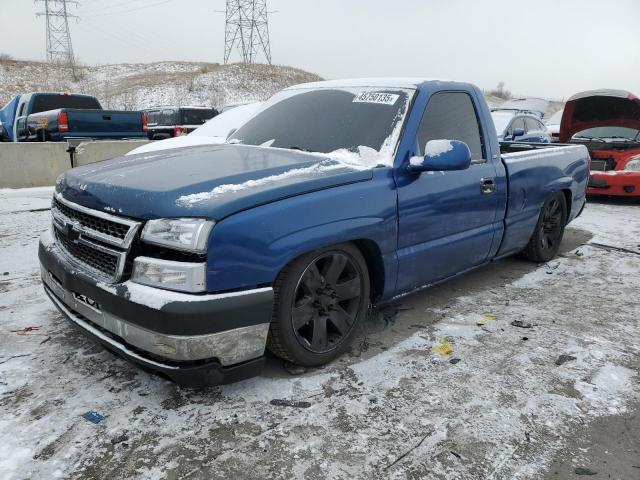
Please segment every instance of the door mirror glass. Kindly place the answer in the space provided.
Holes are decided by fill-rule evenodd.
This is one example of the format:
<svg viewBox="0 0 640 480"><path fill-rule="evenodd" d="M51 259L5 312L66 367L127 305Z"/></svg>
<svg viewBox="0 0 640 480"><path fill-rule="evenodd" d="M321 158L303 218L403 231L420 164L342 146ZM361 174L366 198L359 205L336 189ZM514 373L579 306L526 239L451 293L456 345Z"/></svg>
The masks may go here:
<svg viewBox="0 0 640 480"><path fill-rule="evenodd" d="M408 169L411 172L436 171L447 171L464 170L470 167L471 161L471 155L470 150L466 143L456 140L431 140L426 143L424 157L411 157Z"/></svg>

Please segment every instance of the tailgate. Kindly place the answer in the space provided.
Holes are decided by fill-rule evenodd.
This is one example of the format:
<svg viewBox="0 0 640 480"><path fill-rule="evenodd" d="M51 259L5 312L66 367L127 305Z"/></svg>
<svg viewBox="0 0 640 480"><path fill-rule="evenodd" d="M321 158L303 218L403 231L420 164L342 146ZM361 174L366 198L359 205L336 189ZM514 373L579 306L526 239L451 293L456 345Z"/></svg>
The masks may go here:
<svg viewBox="0 0 640 480"><path fill-rule="evenodd" d="M119 111L101 110L67 110L69 122L69 132L73 135L83 136L89 134L95 137L106 137L143 136L147 134L143 132L142 121L142 112L136 112Z"/></svg>

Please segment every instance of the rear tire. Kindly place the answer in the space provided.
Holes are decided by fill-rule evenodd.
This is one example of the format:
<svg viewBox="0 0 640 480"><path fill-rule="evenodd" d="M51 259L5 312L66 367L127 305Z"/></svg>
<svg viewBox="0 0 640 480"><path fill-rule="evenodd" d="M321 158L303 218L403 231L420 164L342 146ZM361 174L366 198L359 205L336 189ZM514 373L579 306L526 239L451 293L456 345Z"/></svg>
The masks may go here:
<svg viewBox="0 0 640 480"><path fill-rule="evenodd" d="M539 218L532 236L529 242L523 251L524 256L530 260L540 263L548 261L555 257L559 249L563 236L566 223L567 213L567 208L565 196L562 192L557 192L550 196L546 201L541 210Z"/></svg>
<svg viewBox="0 0 640 480"><path fill-rule="evenodd" d="M319 366L334 360L349 346L368 310L370 297L370 281L366 263L359 249L352 244L347 243L321 249L302 256L290 263L280 274L274 284L274 299L273 316L266 345L272 353L293 363L304 366Z"/></svg>

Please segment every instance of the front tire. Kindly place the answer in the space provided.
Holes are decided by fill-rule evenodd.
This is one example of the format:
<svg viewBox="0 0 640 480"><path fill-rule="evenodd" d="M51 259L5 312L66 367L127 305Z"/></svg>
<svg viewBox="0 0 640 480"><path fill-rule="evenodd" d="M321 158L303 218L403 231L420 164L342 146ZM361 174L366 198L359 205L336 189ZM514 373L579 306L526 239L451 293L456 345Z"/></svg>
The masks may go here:
<svg viewBox="0 0 640 480"><path fill-rule="evenodd" d="M562 192L555 192L544 204L533 234L523 253L527 259L540 263L548 261L555 257L559 249L563 236L566 223L567 213L567 208L565 196Z"/></svg>
<svg viewBox="0 0 640 480"><path fill-rule="evenodd" d="M274 285L274 310L267 343L269 350L276 355L293 363L304 366L319 366L334 360L349 346L367 312L370 295L370 282L366 263L359 249L352 244L346 243L311 252L296 259L281 272Z"/></svg>

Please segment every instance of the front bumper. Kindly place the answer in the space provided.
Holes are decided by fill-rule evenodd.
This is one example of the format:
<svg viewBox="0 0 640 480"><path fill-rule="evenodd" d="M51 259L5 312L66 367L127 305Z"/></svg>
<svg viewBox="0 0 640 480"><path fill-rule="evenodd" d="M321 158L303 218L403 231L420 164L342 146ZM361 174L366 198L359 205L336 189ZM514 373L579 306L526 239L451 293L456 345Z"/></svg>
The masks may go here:
<svg viewBox="0 0 640 480"><path fill-rule="evenodd" d="M640 196L640 172L630 171L617 171L613 170L608 172L602 172L594 171L590 172L590 177L587 192L588 195L637 196Z"/></svg>
<svg viewBox="0 0 640 480"><path fill-rule="evenodd" d="M209 385L233 382L259 373L264 361L264 353L272 308L273 292L271 288L263 288L225 294L194 295L167 291L130 282L113 285L104 285L70 266L63 252L57 246L47 231L41 238L39 250L42 278L46 293L61 312L85 333L119 355L141 366L164 374L178 383L189 386Z"/></svg>

